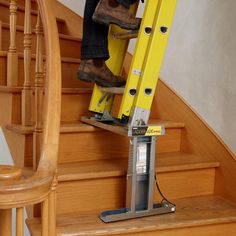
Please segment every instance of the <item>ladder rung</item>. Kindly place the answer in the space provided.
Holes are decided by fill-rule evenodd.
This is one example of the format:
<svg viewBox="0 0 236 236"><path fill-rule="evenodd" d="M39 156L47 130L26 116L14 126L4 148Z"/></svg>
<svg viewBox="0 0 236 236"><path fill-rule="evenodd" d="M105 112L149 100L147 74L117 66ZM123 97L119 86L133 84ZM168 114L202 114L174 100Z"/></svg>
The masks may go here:
<svg viewBox="0 0 236 236"><path fill-rule="evenodd" d="M112 35L114 38L121 39L128 39L137 38L138 34L139 31L137 30L130 30L132 31L127 31L123 33L117 32L113 32Z"/></svg>
<svg viewBox="0 0 236 236"><path fill-rule="evenodd" d="M110 93L115 94L123 94L124 92L124 87L99 87L102 92Z"/></svg>

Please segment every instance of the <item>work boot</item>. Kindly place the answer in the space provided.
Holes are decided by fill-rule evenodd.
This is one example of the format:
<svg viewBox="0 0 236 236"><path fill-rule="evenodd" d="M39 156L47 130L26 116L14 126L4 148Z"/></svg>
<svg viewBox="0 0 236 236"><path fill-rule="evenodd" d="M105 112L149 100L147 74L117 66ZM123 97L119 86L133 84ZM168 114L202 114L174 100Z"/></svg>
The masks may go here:
<svg viewBox="0 0 236 236"><path fill-rule="evenodd" d="M139 18L135 18L132 13L129 12L129 9L125 8L125 7L114 0L100 0L96 8L92 18L96 22L100 24L103 24L107 25L111 24L115 24L119 26L124 29L132 30L136 30L140 28L141 19Z"/></svg>
<svg viewBox="0 0 236 236"><path fill-rule="evenodd" d="M97 85L105 87L119 87L124 86L126 82L125 79L120 76L115 76L109 69L106 65L103 59L90 59L88 60L82 60L78 70L77 75L78 79L79 79L86 82L95 82Z"/></svg>

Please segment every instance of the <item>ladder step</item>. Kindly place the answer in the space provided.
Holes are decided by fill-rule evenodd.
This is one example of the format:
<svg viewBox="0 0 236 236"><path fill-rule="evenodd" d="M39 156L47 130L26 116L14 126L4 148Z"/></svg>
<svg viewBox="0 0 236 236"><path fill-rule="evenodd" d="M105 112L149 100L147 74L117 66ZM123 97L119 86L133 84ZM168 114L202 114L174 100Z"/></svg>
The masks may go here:
<svg viewBox="0 0 236 236"><path fill-rule="evenodd" d="M102 92L114 94L123 94L124 92L124 87L99 87L99 88Z"/></svg>
<svg viewBox="0 0 236 236"><path fill-rule="evenodd" d="M125 39L123 40L137 38L138 34L139 31L137 30L130 30L132 31L121 32L123 33L117 32L113 32L112 35L114 38L119 39Z"/></svg>

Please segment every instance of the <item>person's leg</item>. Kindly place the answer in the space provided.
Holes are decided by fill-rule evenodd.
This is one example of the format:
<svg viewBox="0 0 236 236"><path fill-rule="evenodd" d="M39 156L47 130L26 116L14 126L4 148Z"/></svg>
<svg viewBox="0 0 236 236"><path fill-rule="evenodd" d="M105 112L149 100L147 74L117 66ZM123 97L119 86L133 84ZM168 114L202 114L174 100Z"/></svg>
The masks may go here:
<svg viewBox="0 0 236 236"><path fill-rule="evenodd" d="M92 16L97 5L100 0L86 0L85 8L84 13L83 32L83 36L81 50L81 62L77 74L78 79L87 82L94 82L100 86L111 87L121 86L125 85L125 81L123 77L113 75L113 74L106 65L105 62L109 57L108 44L108 38L107 40L109 26L103 25L96 23L92 20Z"/></svg>
<svg viewBox="0 0 236 236"><path fill-rule="evenodd" d="M86 0L84 12L83 29L83 35L81 51L81 58L82 60L89 59L101 58L105 59L105 60L109 58L108 45L108 41L107 37L109 28L109 26L99 24L93 21L92 18L94 12L99 0Z"/></svg>
<svg viewBox="0 0 236 236"><path fill-rule="evenodd" d="M121 27L122 28L130 30L134 30L139 29L140 24L142 19L136 18L129 11L129 9L130 5L135 1L133 0L100 0L93 15L93 20L98 23L101 24L107 25L111 24L115 24Z"/></svg>

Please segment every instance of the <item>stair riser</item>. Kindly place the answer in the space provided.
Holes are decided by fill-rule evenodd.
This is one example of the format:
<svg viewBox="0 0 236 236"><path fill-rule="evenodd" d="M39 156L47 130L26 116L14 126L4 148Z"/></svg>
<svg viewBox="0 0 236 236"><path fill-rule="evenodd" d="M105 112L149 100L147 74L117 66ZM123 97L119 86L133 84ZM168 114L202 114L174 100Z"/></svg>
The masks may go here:
<svg viewBox="0 0 236 236"><path fill-rule="evenodd" d="M7 73L7 61L5 56L0 56L0 86L5 85L6 85L7 81L6 83L7 79L6 77Z"/></svg>
<svg viewBox="0 0 236 236"><path fill-rule="evenodd" d="M124 177L116 177L112 178L98 179L66 182L60 182L57 191L57 213L60 214L72 212L82 212L89 211L100 212L104 210L121 208L125 206L126 178ZM160 187L164 195L169 199L174 199L195 196L210 194L214 193L214 186L215 168L210 169L196 170L190 171L186 171L163 173L158 174L158 179ZM156 192L155 194L155 201L159 198ZM185 181L189 179L189 182Z"/></svg>
<svg viewBox="0 0 236 236"><path fill-rule="evenodd" d="M128 154L129 143L128 139L121 136L104 131L95 132L77 133L65 134L63 132L60 136L59 157L59 164L63 163L83 161L111 159L118 158L127 158ZM166 136L161 139L157 144L157 153L169 152L173 151L168 144L173 139L172 136L177 134L173 134L173 130L167 130ZM33 151L32 147L33 139L33 135L28 133L25 142L21 147L28 148L27 155L25 155L25 163L33 163ZM177 147L172 146L171 148L180 149L180 140L176 140L175 146ZM16 142L18 134L16 132L12 132L15 137ZM174 132L178 133L181 131L177 130ZM120 146L123 146L122 150L121 151ZM23 155L21 158L16 157L20 159L23 158ZM119 145L116 144L119 143Z"/></svg>
<svg viewBox="0 0 236 236"><path fill-rule="evenodd" d="M87 113L91 95L88 91L88 93L82 93L72 94L62 93L62 102L61 119L63 122L68 121L79 121L81 116ZM158 143L157 152L174 152L180 151L181 133L182 128L175 128L171 129L166 129L166 135L162 137L159 137L157 143ZM101 137L100 134L94 136L92 132L88 132L83 134L71 133L64 133L62 139L61 138L62 145L69 146L73 146L68 148L70 149L68 150L75 149L73 145L71 142L75 142L75 147L80 143L84 144L85 143L92 147L92 143L96 143ZM21 93L14 93L10 96L12 96L12 107L13 105L12 122L15 124L21 124ZM68 159L67 150L61 149L61 163L73 161L77 160L78 152L77 147L76 149L76 153ZM116 140L112 145L110 142L109 138L111 135L111 138L117 140L118 139L114 137L119 137L119 140L124 140L126 139L111 133L107 133L105 138L102 140L107 140L109 144L108 146L117 146ZM32 111L32 123L35 120L34 115L34 105ZM21 78L22 79L24 71L20 70ZM3 97L9 95L6 93L1 93ZM32 105L34 102L34 94L32 97ZM129 151L127 145L126 146L125 152ZM65 158L62 157L63 153L67 154ZM23 60L20 60L20 63L23 63ZM32 63L32 67L34 67L34 63ZM33 71L32 73L32 79L33 77ZM115 148L119 150L119 147ZM21 82L23 85L23 80ZM70 143L65 143L68 141ZM82 160L87 160L86 158Z"/></svg>
<svg viewBox="0 0 236 236"><path fill-rule="evenodd" d="M81 42L79 41L75 41L67 39L61 38L60 39L60 45L61 55L62 57L77 58L79 59L80 57L80 52ZM4 51L8 51L9 47L9 28L2 27L2 50ZM16 40L17 51L19 52L23 52L24 50L24 46L23 44L24 40L24 36L23 31L19 30L17 30L17 36L16 34L17 42ZM36 36L33 32L32 37L32 53L34 53L35 55L36 49Z"/></svg>
<svg viewBox="0 0 236 236"><path fill-rule="evenodd" d="M79 65L79 63L77 62L62 62L62 87L65 88L92 88L94 84L90 83L83 82L77 79L77 73ZM77 99L77 103L80 103L82 102L78 102L78 100Z"/></svg>
<svg viewBox="0 0 236 236"><path fill-rule="evenodd" d="M1 5L0 3L0 10L1 14L0 19L2 22L9 23L9 7L4 5ZM23 26L24 24L24 11L22 9L18 9L17 14L17 25L19 25ZM37 15L34 13L32 13L31 16L31 23L32 29L35 29L37 21ZM64 23L59 21L57 21L57 24L59 33L63 33L65 31L64 28ZM33 6L32 4L32 9L37 9L36 4L34 4ZM19 1L18 4L20 6L22 6Z"/></svg>
<svg viewBox="0 0 236 236"><path fill-rule="evenodd" d="M9 23L9 7L4 5L1 5L0 3L0 10L1 14L0 18L3 22L8 23ZM24 11L21 10L23 9L18 9L17 14L17 25L22 25L23 27L24 23ZM37 20L37 15L35 14L31 14L31 24L33 28L35 28Z"/></svg>
<svg viewBox="0 0 236 236"><path fill-rule="evenodd" d="M81 94L73 95L63 94L62 97L61 121L76 121L80 120L81 115L85 114L87 112L91 94L88 94L84 93L86 94ZM20 124L21 122L21 93L20 92L16 93L1 93L0 95L4 102L10 95L11 99L12 109L11 116L11 120L8 121L8 124L12 123L15 124ZM34 101L34 93L32 96L32 122L36 121L35 120ZM6 102L2 105L5 106ZM78 101L83 101L83 103L82 103ZM7 81L2 81L5 82Z"/></svg>
<svg viewBox="0 0 236 236"><path fill-rule="evenodd" d="M70 63L63 61L62 62L62 86L65 88L91 88L93 85L90 83L86 83L81 81L77 79L76 75L79 65L79 63ZM7 83L7 60L6 56L1 56L0 59L0 87L1 85L5 86ZM19 57L18 64L18 69L19 73L18 74L18 86L22 86L23 85L24 77L24 62L22 57ZM34 84L35 76L35 58L32 58L31 64L31 68L32 68L30 72L31 74L31 84ZM71 119L74 120L74 118Z"/></svg>
<svg viewBox="0 0 236 236"><path fill-rule="evenodd" d="M75 162L82 161L97 160L101 159L122 158L127 158L129 151L129 142L128 138L109 132L103 131L98 132L73 133L61 134L60 138L59 157L59 163ZM166 129L166 136L160 137L157 143L157 153L170 152L175 152L180 151L181 129Z"/></svg>
<svg viewBox="0 0 236 236"><path fill-rule="evenodd" d="M0 118L1 124L6 124L17 123L20 121L21 113L20 105L21 103L21 98L20 94L16 93L13 94L9 93L0 93L0 107L3 107L4 109L4 114L1 114L1 120ZM8 107L8 109L6 109L6 104L10 104ZM2 122L2 118L4 119L5 116L5 120L3 121Z"/></svg>
<svg viewBox="0 0 236 236"><path fill-rule="evenodd" d="M221 223L223 224L219 224L215 225L216 224L210 225L201 226L182 228L176 228L167 230L163 230L144 232L140 232L129 234L119 234L119 236L174 236L181 236L185 235L198 236L220 236L225 235L230 236L234 236L236 231L236 223ZM110 235L108 234L102 234L105 235Z"/></svg>
<svg viewBox="0 0 236 236"><path fill-rule="evenodd" d="M87 93L83 94L62 94L61 116L61 120L62 122L67 121L65 122L72 121L79 121L81 116L87 113L90 101L91 95L91 93Z"/></svg>

